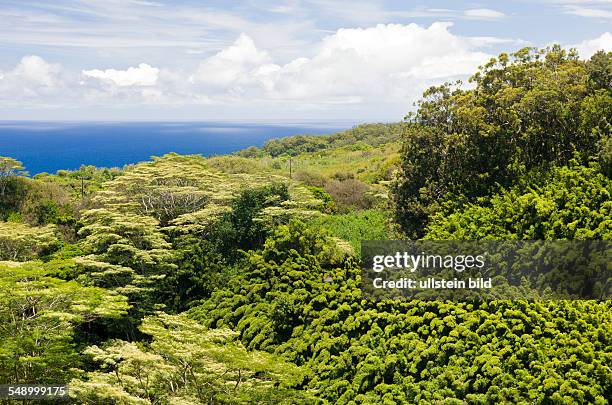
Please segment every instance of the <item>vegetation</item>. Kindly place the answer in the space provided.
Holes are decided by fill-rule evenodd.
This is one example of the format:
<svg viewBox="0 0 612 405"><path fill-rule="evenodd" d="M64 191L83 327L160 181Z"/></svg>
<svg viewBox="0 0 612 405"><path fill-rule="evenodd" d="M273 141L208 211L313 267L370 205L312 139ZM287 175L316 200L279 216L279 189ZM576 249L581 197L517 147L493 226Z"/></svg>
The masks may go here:
<svg viewBox="0 0 612 405"><path fill-rule="evenodd" d="M134 343L118 340L108 342L103 347L91 346L84 351L102 370L89 373L87 381L74 380L71 385L72 395L82 403L90 404L109 403L207 403L216 402L239 403L245 402L290 403L305 399L304 395L287 387L300 379L300 372L297 367L265 352L248 352L235 338L237 334L228 329L210 330L182 316L160 313L144 320L140 328L142 332L152 337L152 341L145 350Z"/></svg>
<svg viewBox="0 0 612 405"><path fill-rule="evenodd" d="M330 255L324 237L301 224L293 223L278 229L261 252L252 253L248 265L235 283L217 292L203 305L190 311L190 316L212 327L229 327L237 330L247 348L269 351L287 356L291 361L311 371L303 386L331 403L425 403L440 402L513 403L528 402L605 403L610 391L609 341L612 324L609 316L610 302L580 301L498 301L477 303L432 301L388 301L376 302L363 299L359 283L360 269L350 258L341 260L339 255Z"/></svg>
<svg viewBox="0 0 612 405"><path fill-rule="evenodd" d="M361 245L361 240L382 240L395 239L396 236L389 219L391 215L390 211L378 210L365 210L343 214L323 216L312 221L312 226L320 226L331 235L345 241L349 242L357 257L360 257Z"/></svg>
<svg viewBox="0 0 612 405"><path fill-rule="evenodd" d="M261 148L251 147L236 153L236 155L246 157L258 157L269 156L276 157L284 155L291 156L296 156L305 153L318 152L342 147L352 150L364 150L370 147L377 147L399 139L401 124L360 124L351 129L333 134L321 136L307 135L301 135L274 139L267 141L265 145Z"/></svg>
<svg viewBox="0 0 612 405"><path fill-rule="evenodd" d="M596 169L581 166L553 168L541 181L533 181L525 186L517 186L494 195L488 199L481 199L475 204L469 204L458 211L444 216L439 214L433 218L427 229L427 238L432 239L455 239L476 240L493 238L506 240L525 239L533 240L576 239L586 240L597 239L612 240L612 180L600 173Z"/></svg>
<svg viewBox="0 0 612 405"><path fill-rule="evenodd" d="M609 138L612 122L612 96L610 85L600 78L611 63L611 53L597 53L590 62L579 60L577 54L554 47L548 50L523 49L511 55L503 54L489 62L471 78L476 88L465 91L447 84L427 90L417 112L409 117L409 123L405 128L401 170L394 188L398 222L409 235L422 236L430 217L435 214L498 191L500 187L510 187L555 165L567 165L573 158L584 164L597 158L599 148Z"/></svg>
<svg viewBox="0 0 612 405"><path fill-rule="evenodd" d="M475 302L367 300L361 290L360 241L402 238L449 239L612 239L611 122L611 53L596 53L588 62L555 46L546 50L527 49L494 59L473 76L474 88L466 89L447 84L426 91L417 111L402 124L372 124L324 137L300 136L279 140L229 156L203 157L171 154L120 169L89 168L28 177L21 162L0 157L0 380L16 383L69 383L73 402L88 404L312 403L365 404L428 403L607 403L612 396L611 301L501 301Z"/></svg>
<svg viewBox="0 0 612 405"><path fill-rule="evenodd" d="M22 263L0 262L0 318L2 326L0 330L0 379L16 383L51 383L66 382L80 373L78 367L82 366L82 357L79 350L83 342L77 341L77 336L98 318L110 319L120 317L128 307L125 297L114 294L102 288L86 287L74 281L66 281L46 275L43 266L38 262Z"/></svg>

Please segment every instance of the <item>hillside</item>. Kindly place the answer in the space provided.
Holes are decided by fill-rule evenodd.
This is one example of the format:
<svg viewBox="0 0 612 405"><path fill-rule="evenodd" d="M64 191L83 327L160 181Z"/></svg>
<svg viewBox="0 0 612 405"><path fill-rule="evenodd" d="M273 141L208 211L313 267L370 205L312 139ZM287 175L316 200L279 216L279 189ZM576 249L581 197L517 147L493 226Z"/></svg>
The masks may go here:
<svg viewBox="0 0 612 405"><path fill-rule="evenodd" d="M588 62L557 47L501 55L474 73L471 89L445 84L427 90L417 110L401 124L368 124L328 136L283 138L227 156L205 157L170 154L119 169L87 168L29 177L19 161L0 157L0 352L0 380L24 384L69 383L73 401L84 404L321 403L356 404L387 403L607 403L612 396L612 300L509 300L467 301L366 299L361 289L360 240L411 239L456 240L612 240L612 180L610 171L612 128L612 53L599 52Z"/></svg>

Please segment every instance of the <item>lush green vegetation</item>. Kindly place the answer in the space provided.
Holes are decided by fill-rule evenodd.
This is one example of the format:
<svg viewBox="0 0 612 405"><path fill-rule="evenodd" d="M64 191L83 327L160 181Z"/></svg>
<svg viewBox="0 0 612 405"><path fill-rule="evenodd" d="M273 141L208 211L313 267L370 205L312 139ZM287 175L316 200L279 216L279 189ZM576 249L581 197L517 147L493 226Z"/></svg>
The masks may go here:
<svg viewBox="0 0 612 405"><path fill-rule="evenodd" d="M502 188L510 187L529 177L535 177L555 165L566 165L573 159L582 164L592 161L609 159L608 147L612 120L612 95L609 81L600 78L609 75L610 53L599 52L589 61L581 61L576 54L555 47L547 51L524 49L512 55L503 54L487 63L471 80L476 87L470 90L459 89L447 84L429 89L405 128L401 170L394 188L398 222L409 235L422 236L431 216L490 195Z"/></svg>
<svg viewBox="0 0 612 405"><path fill-rule="evenodd" d="M312 225L321 227L328 231L330 235L340 238L341 240L349 242L358 258L360 254L362 240L377 240L396 239L396 235L390 222L391 212L383 210L371 210L358 211L345 214L341 214L322 216L312 221Z"/></svg>
<svg viewBox="0 0 612 405"><path fill-rule="evenodd" d="M377 302L362 299L359 283L360 271L352 260L337 261L318 233L296 223L279 228L261 252L254 253L236 283L215 293L206 303L190 312L190 316L212 327L230 327L238 331L247 347L281 354L310 371L303 386L331 403L501 403L606 403L610 390L610 302L578 301L543 302L509 301L470 303L452 303L439 301Z"/></svg>
<svg viewBox="0 0 612 405"><path fill-rule="evenodd" d="M475 204L468 204L460 210L447 215L437 214L429 225L427 231L427 239L456 239L475 240L496 238L508 240L523 239L537 240L544 239L599 239L612 240L612 180L602 174L594 167L572 166L566 167L554 168L541 179L528 182L525 186L515 186L508 190L502 190L488 198L482 198Z"/></svg>
<svg viewBox="0 0 612 405"><path fill-rule="evenodd" d="M356 126L351 129L333 134L321 136L307 135L300 135L269 140L262 148L252 147L243 150L236 153L236 155L246 157L258 157L269 156L276 157L284 155L289 156L294 156L305 153L316 152L343 147L349 150L363 150L368 148L381 146L398 140L400 136L401 124L382 124L363 124Z"/></svg>
<svg viewBox="0 0 612 405"><path fill-rule="evenodd" d="M548 50L524 50L492 60L473 76L474 88L460 89L447 84L427 90L417 111L402 124L372 124L324 137L301 136L279 140L229 156L211 157L168 155L121 169L88 168L27 177L24 166L12 158L0 158L0 379L16 383L69 383L74 402L89 404L310 403L453 403L607 403L612 396L612 322L610 301L506 301L472 302L366 300L360 288L360 240L419 237L432 239L612 239L611 123L612 53L599 53L587 62L556 47Z"/></svg>

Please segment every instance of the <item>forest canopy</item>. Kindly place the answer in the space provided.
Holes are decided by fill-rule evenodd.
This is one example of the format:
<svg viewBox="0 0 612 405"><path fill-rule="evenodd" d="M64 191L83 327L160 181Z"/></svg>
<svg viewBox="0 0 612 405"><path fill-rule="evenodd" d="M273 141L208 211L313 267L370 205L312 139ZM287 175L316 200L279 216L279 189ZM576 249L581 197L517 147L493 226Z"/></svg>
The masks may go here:
<svg viewBox="0 0 612 405"><path fill-rule="evenodd" d="M367 239L462 239L469 240L612 239L612 53L599 52L587 61L557 46L545 49L524 49L492 59L471 76L471 87L448 83L430 88L403 123L362 125L330 136L298 136L270 141L261 148L250 148L231 156L202 157L170 154L122 168L105 169L89 166L29 177L23 164L12 158L0 158L0 379L18 384L68 384L75 404L323 403L353 404L438 403L607 403L612 396L611 301L405 301L364 299L361 288L360 241Z"/></svg>

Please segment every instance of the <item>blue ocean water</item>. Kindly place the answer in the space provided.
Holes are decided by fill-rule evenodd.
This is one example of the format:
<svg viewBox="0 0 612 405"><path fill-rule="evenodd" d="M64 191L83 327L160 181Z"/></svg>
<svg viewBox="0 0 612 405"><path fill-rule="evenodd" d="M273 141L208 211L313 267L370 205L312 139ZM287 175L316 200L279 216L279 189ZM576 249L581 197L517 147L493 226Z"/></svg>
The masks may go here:
<svg viewBox="0 0 612 405"><path fill-rule="evenodd" d="M296 123L262 124L208 122L132 122L128 123L102 122L46 122L0 121L0 156L8 156L22 161L31 175L43 172L53 173L61 169L74 170L84 164L102 167L120 167L126 164L139 162L171 152L182 154L201 154L205 156L230 153L251 146L262 146L268 139L299 134L326 134L350 128L352 123Z"/></svg>

